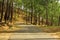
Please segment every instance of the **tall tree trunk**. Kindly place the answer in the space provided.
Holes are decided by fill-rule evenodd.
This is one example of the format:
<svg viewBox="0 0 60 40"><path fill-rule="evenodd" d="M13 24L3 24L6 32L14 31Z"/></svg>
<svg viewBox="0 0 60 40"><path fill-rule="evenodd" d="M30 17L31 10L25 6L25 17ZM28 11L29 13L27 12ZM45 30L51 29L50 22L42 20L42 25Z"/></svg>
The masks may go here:
<svg viewBox="0 0 60 40"><path fill-rule="evenodd" d="M53 14L51 17L51 27L53 24Z"/></svg>
<svg viewBox="0 0 60 40"><path fill-rule="evenodd" d="M27 7L26 9L26 23L27 25L28 18L27 13L28 15L27 11Z"/></svg>
<svg viewBox="0 0 60 40"><path fill-rule="evenodd" d="M33 6L31 2L31 25L32 23L33 19L32 21L33 15Z"/></svg>
<svg viewBox="0 0 60 40"><path fill-rule="evenodd" d="M0 23L1 21L2 23L3 16L3 11L4 13L3 9L4 5L4 0L3 0L2 5L1 17Z"/></svg>
<svg viewBox="0 0 60 40"><path fill-rule="evenodd" d="M35 25L37 25L37 20L38 22L37 18L38 20L37 15L36 13L35 20Z"/></svg>
<svg viewBox="0 0 60 40"><path fill-rule="evenodd" d="M40 25L40 14L39 12L38 19L38 25Z"/></svg>
<svg viewBox="0 0 60 40"><path fill-rule="evenodd" d="M5 24L7 22L8 18L7 14L8 16L8 6L9 0L7 0L6 7L6 11L4 16Z"/></svg>
<svg viewBox="0 0 60 40"><path fill-rule="evenodd" d="M60 15L59 17L58 26L60 26Z"/></svg>
<svg viewBox="0 0 60 40"><path fill-rule="evenodd" d="M42 25L44 23L43 20L43 16L42 19Z"/></svg>
<svg viewBox="0 0 60 40"><path fill-rule="evenodd" d="M10 1L12 1L11 4L11 20L10 20L12 23L13 15L13 0Z"/></svg>
<svg viewBox="0 0 60 40"><path fill-rule="evenodd" d="M48 25L48 12L46 7L46 25Z"/></svg>
<svg viewBox="0 0 60 40"><path fill-rule="evenodd" d="M31 1L31 24L33 24L33 20L34 14L34 8L33 4L34 6L34 1Z"/></svg>
<svg viewBox="0 0 60 40"><path fill-rule="evenodd" d="M8 22L10 18L10 12L11 14L10 9L10 5L11 5L9 1L11 0L9 0L7 6L8 7L7 10L7 18Z"/></svg>
<svg viewBox="0 0 60 40"><path fill-rule="evenodd" d="M49 25L48 20L48 5L46 1L46 7L45 5L46 11L46 25Z"/></svg>
<svg viewBox="0 0 60 40"><path fill-rule="evenodd" d="M0 2L0 23L1 21L1 13L2 9L1 11L2 6L2 2Z"/></svg>

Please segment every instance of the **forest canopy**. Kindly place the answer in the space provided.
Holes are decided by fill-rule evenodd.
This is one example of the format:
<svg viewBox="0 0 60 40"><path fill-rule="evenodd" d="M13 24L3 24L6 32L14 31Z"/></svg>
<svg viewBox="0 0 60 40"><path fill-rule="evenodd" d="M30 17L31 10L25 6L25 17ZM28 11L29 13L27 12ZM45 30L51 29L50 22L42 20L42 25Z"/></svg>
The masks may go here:
<svg viewBox="0 0 60 40"><path fill-rule="evenodd" d="M46 25L60 25L60 0L0 0L0 23L2 23L3 20L5 23L12 22L13 19L13 16L17 16L15 14L16 9L18 9L19 12L22 10L23 10L23 12L25 12L26 15L26 23L28 18L29 19L31 24L34 24L35 25L37 24L40 25L41 23ZM18 14L17 12L16 14ZM15 11L14 11L15 10ZM22 13L21 14L22 14ZM20 15L20 14L19 14Z"/></svg>

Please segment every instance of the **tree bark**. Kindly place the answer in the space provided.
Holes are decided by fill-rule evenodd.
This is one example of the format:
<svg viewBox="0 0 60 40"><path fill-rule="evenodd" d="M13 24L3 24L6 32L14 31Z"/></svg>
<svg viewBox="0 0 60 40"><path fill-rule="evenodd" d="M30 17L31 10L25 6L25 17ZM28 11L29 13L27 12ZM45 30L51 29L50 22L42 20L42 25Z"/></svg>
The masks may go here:
<svg viewBox="0 0 60 40"><path fill-rule="evenodd" d="M3 0L2 5L1 17L0 23L1 21L2 23L3 16L3 11L4 13L3 9L4 5L4 0Z"/></svg>
<svg viewBox="0 0 60 40"><path fill-rule="evenodd" d="M60 26L60 15L59 17L58 26Z"/></svg>
<svg viewBox="0 0 60 40"><path fill-rule="evenodd" d="M53 14L51 17L51 27L53 24Z"/></svg>

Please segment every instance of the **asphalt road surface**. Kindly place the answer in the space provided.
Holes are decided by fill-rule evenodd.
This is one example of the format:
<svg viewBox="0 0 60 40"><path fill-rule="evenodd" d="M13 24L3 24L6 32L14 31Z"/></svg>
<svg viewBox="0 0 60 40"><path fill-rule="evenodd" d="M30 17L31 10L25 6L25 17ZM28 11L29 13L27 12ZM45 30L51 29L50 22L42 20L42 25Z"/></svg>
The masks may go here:
<svg viewBox="0 0 60 40"><path fill-rule="evenodd" d="M18 26L17 27L17 28L21 28L23 29L12 31L0 31L0 32L4 33L8 32L6 33L35 33L44 32L41 30L42 29L34 25L20 25Z"/></svg>
<svg viewBox="0 0 60 40"><path fill-rule="evenodd" d="M44 33L40 32L42 31L39 27L35 26L27 26L23 25L25 26L20 25L19 27L21 28L22 27L24 29L13 31L15 32L12 32L8 33L10 32L6 33L0 33L0 40L60 40L60 38L57 34L56 36L56 33Z"/></svg>
<svg viewBox="0 0 60 40"><path fill-rule="evenodd" d="M56 36L56 33L1 33L0 36L0 40L60 40L60 38L57 34Z"/></svg>

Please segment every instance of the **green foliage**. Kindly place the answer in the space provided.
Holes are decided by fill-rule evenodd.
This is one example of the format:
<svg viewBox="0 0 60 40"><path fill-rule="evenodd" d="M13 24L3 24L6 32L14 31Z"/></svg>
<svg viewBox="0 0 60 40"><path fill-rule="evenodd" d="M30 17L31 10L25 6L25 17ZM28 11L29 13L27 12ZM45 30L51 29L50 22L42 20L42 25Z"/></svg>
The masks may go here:
<svg viewBox="0 0 60 40"><path fill-rule="evenodd" d="M46 10L48 15L48 20L51 20L51 16L53 15L53 19L55 22L59 22L58 21L57 17L60 16L60 5L59 0L17 0L19 1L15 0L15 3L18 5L15 5L19 7L19 8L23 6L25 8L22 10L28 11L26 10L27 8L30 13L33 9L33 11L32 14L33 12L35 16L39 15L40 13L40 16L44 17L45 20L46 18Z"/></svg>

